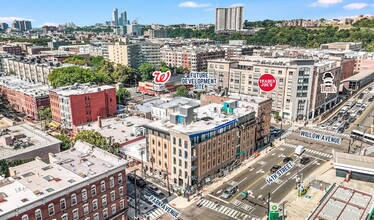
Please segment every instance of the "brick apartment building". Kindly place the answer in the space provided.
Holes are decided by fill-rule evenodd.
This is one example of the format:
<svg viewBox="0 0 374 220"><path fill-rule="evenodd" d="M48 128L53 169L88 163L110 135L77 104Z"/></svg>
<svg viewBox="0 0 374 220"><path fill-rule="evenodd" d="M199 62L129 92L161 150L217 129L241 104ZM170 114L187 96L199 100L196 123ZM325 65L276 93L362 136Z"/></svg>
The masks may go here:
<svg viewBox="0 0 374 220"><path fill-rule="evenodd" d="M0 180L0 188L2 192L0 206L1 210L0 215L0 219L19 220L50 220L54 219L65 220L82 220L127 219L127 211L128 207L127 198L125 165L126 166L127 161L84 142L78 141L72 149L62 152L54 154L49 154L49 163L44 162L38 158L33 161L14 167L10 168L10 173L11 177Z"/></svg>
<svg viewBox="0 0 374 220"><path fill-rule="evenodd" d="M116 94L115 87L105 85L103 86L92 86L88 84L76 84L74 85L65 87L61 87L57 89L51 90L49 94L51 103L52 120L60 123L62 128L73 129L77 126L89 122L96 121L99 115L103 119L117 114Z"/></svg>
<svg viewBox="0 0 374 220"><path fill-rule="evenodd" d="M11 106L18 111L26 114L30 118L35 119L39 119L39 111L50 106L50 102L48 88L47 86L40 84L33 84L19 79L13 76L2 76L0 80L0 94L4 96L8 101Z"/></svg>
<svg viewBox="0 0 374 220"><path fill-rule="evenodd" d="M195 107L187 105L180 106L179 110L169 114L170 122L156 121L145 125L147 132L147 150L150 163L146 165L148 170L156 176L162 176L167 172L169 173L170 183L176 188L192 191L196 190L198 185L208 183L211 178L215 178L226 167L236 161L244 160L255 152L256 122L255 112L248 108L239 107L242 103L235 100L229 100L220 105L214 103L199 107Z"/></svg>
<svg viewBox="0 0 374 220"><path fill-rule="evenodd" d="M190 71L201 71L207 69L207 60L214 59L225 58L225 51L221 48L217 46L205 46L193 47L189 46L175 47L171 47L167 45L161 48L161 61L165 62L169 66L178 67L182 67L186 68Z"/></svg>
<svg viewBox="0 0 374 220"><path fill-rule="evenodd" d="M3 51L13 55L22 55L22 50L21 46L17 45L2 45L4 46L0 46L0 51Z"/></svg>

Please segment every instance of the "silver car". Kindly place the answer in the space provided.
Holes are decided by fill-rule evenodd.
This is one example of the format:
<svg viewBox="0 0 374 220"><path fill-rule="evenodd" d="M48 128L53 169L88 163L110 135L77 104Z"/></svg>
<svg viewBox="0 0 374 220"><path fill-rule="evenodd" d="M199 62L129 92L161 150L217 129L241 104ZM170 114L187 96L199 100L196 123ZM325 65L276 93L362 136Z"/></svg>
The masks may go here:
<svg viewBox="0 0 374 220"><path fill-rule="evenodd" d="M223 191L222 198L226 199L230 198L234 193L235 195L236 189L235 187L231 187L227 188L224 192Z"/></svg>

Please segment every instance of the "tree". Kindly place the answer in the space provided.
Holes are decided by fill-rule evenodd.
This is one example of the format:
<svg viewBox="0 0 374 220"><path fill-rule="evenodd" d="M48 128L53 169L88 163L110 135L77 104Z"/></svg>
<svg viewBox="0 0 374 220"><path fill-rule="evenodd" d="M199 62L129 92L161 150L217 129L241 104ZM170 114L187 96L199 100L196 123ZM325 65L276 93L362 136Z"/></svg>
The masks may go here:
<svg viewBox="0 0 374 220"><path fill-rule="evenodd" d="M123 104L126 97L127 98L131 97L131 96L130 92L126 89L125 88L121 88L117 90L116 93L117 103Z"/></svg>
<svg viewBox="0 0 374 220"><path fill-rule="evenodd" d="M54 136L54 137L60 140L61 142L62 140L62 143L60 147L61 151L68 150L71 146L71 141L70 137L66 134L65 133L61 133Z"/></svg>
<svg viewBox="0 0 374 220"><path fill-rule="evenodd" d="M107 150L108 148L107 138L106 138L99 133L99 132L92 130L82 130L75 136L74 141L75 143L78 139L79 140L83 141L100 148Z"/></svg>
<svg viewBox="0 0 374 220"><path fill-rule="evenodd" d="M151 74L155 71L154 67L150 64L149 63L146 63L142 64L142 65L138 67L139 73L140 71L142 81L146 81L150 79L151 79Z"/></svg>
<svg viewBox="0 0 374 220"><path fill-rule="evenodd" d="M111 78L114 82L119 83L124 83L124 82L129 80L130 76L130 72L131 70L128 66L120 65L122 64L117 64L114 69L114 70L110 75Z"/></svg>
<svg viewBox="0 0 374 220"><path fill-rule="evenodd" d="M189 71L187 70L189 69L182 67L184 66L181 66L177 68L176 71L177 74L183 74Z"/></svg>
<svg viewBox="0 0 374 220"><path fill-rule="evenodd" d="M90 57L89 65L95 68L95 69L99 68L102 64L104 60L105 59L101 56L92 56L94 57Z"/></svg>
<svg viewBox="0 0 374 220"><path fill-rule="evenodd" d="M52 119L50 118L52 118L51 109L52 108L48 107L47 108L39 110L39 114L40 120Z"/></svg>
<svg viewBox="0 0 374 220"><path fill-rule="evenodd" d="M182 97L186 97L188 96L188 92L189 92L187 88L188 87L181 85L183 86L179 86L176 91L176 95Z"/></svg>
<svg viewBox="0 0 374 220"><path fill-rule="evenodd" d="M162 61L161 64L160 71L163 72L171 71L171 70L167 65L166 63Z"/></svg>
<svg viewBox="0 0 374 220"><path fill-rule="evenodd" d="M89 63L88 60L86 60L83 56L75 55L71 55L66 59L64 61L65 63L69 63L71 64L83 66L88 64Z"/></svg>
<svg viewBox="0 0 374 220"><path fill-rule="evenodd" d="M58 87L62 86L71 85L75 83L87 83L91 82L96 83L103 83L108 84L112 82L112 81L109 76L104 73L100 72L95 72L90 69L80 67L76 66L71 66L69 67L65 67L61 68L53 69L51 74L48 75L48 79L49 81L53 87Z"/></svg>

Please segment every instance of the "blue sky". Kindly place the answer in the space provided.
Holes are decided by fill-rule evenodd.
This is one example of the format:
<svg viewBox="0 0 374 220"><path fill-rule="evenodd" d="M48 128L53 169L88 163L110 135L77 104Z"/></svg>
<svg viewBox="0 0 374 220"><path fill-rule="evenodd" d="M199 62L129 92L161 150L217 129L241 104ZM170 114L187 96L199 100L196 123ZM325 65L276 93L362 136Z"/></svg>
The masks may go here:
<svg viewBox="0 0 374 220"><path fill-rule="evenodd" d="M164 0L61 0L1 0L0 15L0 22L5 22L9 23L16 18L23 18L32 19L34 27L46 24L59 24L67 22L73 22L78 25L87 25L97 23L102 23L111 19L111 13L114 7L120 10L126 10L130 20L138 18L140 24L149 24L154 23L167 24L186 23L190 24L207 23L213 23L215 15L214 7L227 7L233 5L244 5L244 18L251 21L268 19L281 20L299 18L309 18L313 19L326 18L336 18L366 14L374 14L374 0L247 0L243 1L225 0L198 0L194 1Z"/></svg>

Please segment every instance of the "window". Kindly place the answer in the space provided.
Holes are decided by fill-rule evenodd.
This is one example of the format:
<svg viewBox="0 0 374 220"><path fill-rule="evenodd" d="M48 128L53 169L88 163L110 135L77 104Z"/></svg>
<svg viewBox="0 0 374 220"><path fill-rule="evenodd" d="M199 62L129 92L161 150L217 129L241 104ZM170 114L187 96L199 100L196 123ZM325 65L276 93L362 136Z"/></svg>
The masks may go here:
<svg viewBox="0 0 374 220"><path fill-rule="evenodd" d="M120 210L123 210L125 208L124 201L125 200L121 200L120 203Z"/></svg>
<svg viewBox="0 0 374 220"><path fill-rule="evenodd" d="M103 217L104 219L108 218L108 209L104 209L103 212Z"/></svg>
<svg viewBox="0 0 374 220"><path fill-rule="evenodd" d="M103 207L107 205L107 197L108 196L104 195L102 197L102 205Z"/></svg>
<svg viewBox="0 0 374 220"><path fill-rule="evenodd" d="M97 213L96 212L93 216L93 220L99 220L99 214Z"/></svg>
<svg viewBox="0 0 374 220"><path fill-rule="evenodd" d="M123 196L123 187L120 187L119 190L119 195L122 196Z"/></svg>
<svg viewBox="0 0 374 220"><path fill-rule="evenodd" d="M182 146L182 139L179 138L178 141L179 139L179 146Z"/></svg>
<svg viewBox="0 0 374 220"><path fill-rule="evenodd" d="M111 201L114 201L115 199L115 191L113 191L109 194L111 194Z"/></svg>
<svg viewBox="0 0 374 220"><path fill-rule="evenodd" d="M37 209L35 212L35 219L38 220L42 220L42 214L40 209Z"/></svg>
<svg viewBox="0 0 374 220"><path fill-rule="evenodd" d="M176 139L177 138L173 137L173 144L176 144Z"/></svg>
<svg viewBox="0 0 374 220"><path fill-rule="evenodd" d="M96 195L96 187L97 186L93 185L91 187L91 195L94 196Z"/></svg>
<svg viewBox="0 0 374 220"><path fill-rule="evenodd" d="M66 201L64 198L60 200L60 206L61 210L65 210L66 208Z"/></svg>
<svg viewBox="0 0 374 220"><path fill-rule="evenodd" d="M51 216L55 214L54 204L53 203L48 205L48 210L49 216Z"/></svg>
<svg viewBox="0 0 374 220"><path fill-rule="evenodd" d="M73 220L79 220L79 215L78 208L74 209L72 213L73 215Z"/></svg>
<svg viewBox="0 0 374 220"><path fill-rule="evenodd" d="M116 204L113 204L111 208L112 210L112 214L113 216L116 212Z"/></svg>
<svg viewBox="0 0 374 220"><path fill-rule="evenodd" d="M104 180L100 182L102 183L100 184L101 186L101 192L104 192L106 189L105 185L105 181Z"/></svg>
<svg viewBox="0 0 374 220"><path fill-rule="evenodd" d="M123 179L122 181L122 175L120 172L118 175L118 182L121 186L122 184Z"/></svg>
<svg viewBox="0 0 374 220"><path fill-rule="evenodd" d="M84 189L82 191L82 199L83 201L87 200L87 191L88 190Z"/></svg>
<svg viewBox="0 0 374 220"><path fill-rule="evenodd" d="M89 209L88 204L84 204L83 207L84 215L88 215L89 213Z"/></svg>
<svg viewBox="0 0 374 220"><path fill-rule="evenodd" d="M110 177L110 188L113 188L114 186L114 178L112 177Z"/></svg>
<svg viewBox="0 0 374 220"><path fill-rule="evenodd" d="M98 209L98 203L97 199L96 199L92 201L93 211L94 209L94 211Z"/></svg>
<svg viewBox="0 0 374 220"><path fill-rule="evenodd" d="M73 206L77 204L77 198L75 193L71 195L71 206Z"/></svg>
<svg viewBox="0 0 374 220"><path fill-rule="evenodd" d="M184 147L187 148L188 146L188 142L186 141L184 141Z"/></svg>
<svg viewBox="0 0 374 220"><path fill-rule="evenodd" d="M29 219L28 215L23 215L22 218L22 220L29 220Z"/></svg>
<svg viewBox="0 0 374 220"><path fill-rule="evenodd" d="M68 213L66 213L61 216L61 220L68 220Z"/></svg>

